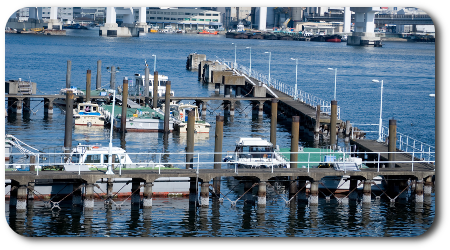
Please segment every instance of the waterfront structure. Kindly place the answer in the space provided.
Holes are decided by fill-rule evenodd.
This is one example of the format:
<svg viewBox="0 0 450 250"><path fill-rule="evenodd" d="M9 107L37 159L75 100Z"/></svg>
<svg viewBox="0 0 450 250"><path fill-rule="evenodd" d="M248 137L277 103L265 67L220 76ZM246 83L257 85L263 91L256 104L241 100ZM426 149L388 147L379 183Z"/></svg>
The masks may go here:
<svg viewBox="0 0 450 250"><path fill-rule="evenodd" d="M185 30L216 29L217 30L223 29L221 13L217 11L199 8L169 8L165 9L161 8L148 8L147 13L146 22L161 29L163 29L169 26L173 27L173 29L178 30L180 29Z"/></svg>

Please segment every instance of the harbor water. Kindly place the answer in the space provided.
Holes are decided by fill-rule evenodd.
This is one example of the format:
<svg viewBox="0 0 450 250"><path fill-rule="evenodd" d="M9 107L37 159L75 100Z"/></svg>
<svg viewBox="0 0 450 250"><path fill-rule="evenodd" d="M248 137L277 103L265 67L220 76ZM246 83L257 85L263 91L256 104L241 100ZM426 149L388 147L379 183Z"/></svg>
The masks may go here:
<svg viewBox="0 0 450 250"><path fill-rule="evenodd" d="M435 43L384 42L381 48L348 46L344 43L329 43L274 40L228 39L223 36L161 33L129 38L117 38L99 37L96 30L67 30L67 36L53 36L5 34L5 80L22 78L37 83L38 94L56 94L66 86L67 60L72 62L71 85L85 90L87 69L92 70L92 83L94 87L98 59L102 61L102 86L109 87L110 75L105 67L121 67L116 74L116 86L121 85L124 77L132 80L135 73L144 74L145 59L152 73L156 54L156 69L159 74L168 76L176 96L214 96L214 86L200 83L196 72L186 70L186 58L191 53L205 54L208 60L219 58L234 62L235 48L231 43L236 43L237 64L250 65L250 50L245 47L251 47L251 68L261 73L269 75L269 56L266 52L271 52L270 76L290 86L295 85L296 65L292 58L298 58L298 88L330 102L334 95L334 72L327 68L337 68L336 98L341 109L341 119L357 124L377 124L380 113L380 84L371 80L383 80L383 125L388 126L388 119L396 119L398 131L428 145L435 146L435 98L428 95L435 93ZM306 203L296 202L286 205L281 194L268 189L267 205L264 209L239 201L234 207L225 199L223 203L211 202L209 207L190 210L187 198L154 198L152 210L134 210L126 200L121 210L105 209L101 201L96 202L94 212L90 214L67 205L59 211L51 211L38 201L34 201L34 207L25 214L10 213L7 200L5 204L5 216L10 227L21 236L76 236L109 237L133 236L168 237L194 236L249 237L253 236L278 237L409 237L422 235L432 226L435 216L435 203L434 194L419 207L410 199L397 201L394 205L385 199L375 200L369 207L354 201L340 203L335 200L320 199L318 207L311 207ZM11 112L5 119L5 133L13 135L29 145L46 152L60 151L64 143L64 112L55 107L52 117L45 116L43 103L32 101L31 106L32 112L21 117ZM265 113L262 120L252 114L250 103L242 101L237 104L235 118L226 117L224 124L223 151L232 151L238 138L257 136L269 140L270 119ZM159 133L127 133L124 141L114 131L112 144L124 147L129 153L150 152L160 153L163 149L163 135ZM219 101L209 101L205 120L211 124L210 135L195 135L195 151L212 153L214 145L215 116L224 113ZM98 143L106 147L109 142L109 129L73 128L73 145ZM186 135L171 132L165 153L182 153L186 148ZM290 147L290 124L279 123L277 127L277 143L282 148ZM222 193L229 193L230 200L236 200L243 192L243 187L223 178ZM302 146L313 146L313 139L307 135L300 138ZM379 131L377 125L369 130ZM339 144L346 145L340 137ZM377 133L369 135L376 139Z"/></svg>

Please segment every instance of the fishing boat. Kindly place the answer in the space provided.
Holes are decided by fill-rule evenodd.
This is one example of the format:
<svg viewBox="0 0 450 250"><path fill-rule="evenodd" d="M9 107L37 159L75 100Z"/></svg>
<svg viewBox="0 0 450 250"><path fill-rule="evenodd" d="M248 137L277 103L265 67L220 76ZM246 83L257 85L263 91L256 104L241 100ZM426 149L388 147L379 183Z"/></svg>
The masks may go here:
<svg viewBox="0 0 450 250"><path fill-rule="evenodd" d="M90 103L91 102L88 102L84 103L80 103L78 104L76 109L74 109L74 124L77 126L89 126L87 127L96 126L104 126L105 118L105 116L100 112L100 108L98 104Z"/></svg>
<svg viewBox="0 0 450 250"><path fill-rule="evenodd" d="M190 104L176 103L170 103L170 113L172 117L173 115L174 121L174 126L175 130L181 133L187 133L187 125L188 119L187 112L194 110L195 123L194 130L195 133L209 133L211 127L209 123L201 119L198 110L198 106ZM163 103L162 111L166 107Z"/></svg>
<svg viewBox="0 0 450 250"><path fill-rule="evenodd" d="M227 156L222 160L228 163L228 168L232 169L239 168L248 168L252 169L261 168L290 168L290 167L286 160L270 142L261 138L240 138L236 143L235 150L232 152L227 152Z"/></svg>
<svg viewBox="0 0 450 250"><path fill-rule="evenodd" d="M137 73L137 74L134 75L135 79L135 86L134 86L129 89L129 93L131 94L140 95L144 95L145 75L141 75ZM157 91L158 97L165 97L166 89L166 85L168 80L168 76L162 75L158 75L158 86ZM149 75L149 96L153 98L153 93L154 75L150 74ZM174 92L172 89L170 92L170 96L174 96ZM165 100L159 99L163 102Z"/></svg>
<svg viewBox="0 0 450 250"><path fill-rule="evenodd" d="M84 96L84 92L78 89L77 88L77 87L72 86L69 88L64 88L60 90L59 95L66 95L67 91L72 91L74 96L74 99L76 99L79 97L80 97ZM60 106L66 106L65 97L63 98L56 98L53 103Z"/></svg>
<svg viewBox="0 0 450 250"><path fill-rule="evenodd" d="M332 34L334 35L325 36L325 42L336 42L340 43L341 41L341 36L336 34Z"/></svg>

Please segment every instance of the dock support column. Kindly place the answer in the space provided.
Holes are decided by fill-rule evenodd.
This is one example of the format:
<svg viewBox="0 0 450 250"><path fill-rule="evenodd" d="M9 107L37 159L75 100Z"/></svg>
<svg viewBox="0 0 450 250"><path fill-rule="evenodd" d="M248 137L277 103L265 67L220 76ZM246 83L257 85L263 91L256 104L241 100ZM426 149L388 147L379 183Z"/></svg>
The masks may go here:
<svg viewBox="0 0 450 250"><path fill-rule="evenodd" d="M53 99L45 98L44 99L44 113L46 113L50 115L53 114Z"/></svg>
<svg viewBox="0 0 450 250"><path fill-rule="evenodd" d="M293 116L292 119L292 124L291 141L291 145L290 164L290 168L297 168L298 163L294 163L298 161L298 156L299 132L299 125L300 117L298 116Z"/></svg>
<svg viewBox="0 0 450 250"><path fill-rule="evenodd" d="M140 179L134 178L132 178L132 185L131 190L132 194L131 199L131 206L140 205Z"/></svg>
<svg viewBox="0 0 450 250"><path fill-rule="evenodd" d="M101 67L102 63L101 60L98 60L97 63L97 67L96 84L96 88L97 90L101 89Z"/></svg>
<svg viewBox="0 0 450 250"><path fill-rule="evenodd" d="M235 101L230 101L230 116L234 116L235 112Z"/></svg>
<svg viewBox="0 0 450 250"><path fill-rule="evenodd" d="M314 180L312 180L310 185L310 189L309 204L312 205L318 205L318 197L319 191L318 186L319 188L319 182Z"/></svg>
<svg viewBox="0 0 450 250"><path fill-rule="evenodd" d="M371 188L372 180L365 180L363 186L363 194L362 203L366 203L370 204L371 202Z"/></svg>
<svg viewBox="0 0 450 250"><path fill-rule="evenodd" d="M70 88L71 80L71 62L69 59L67 62L66 82L66 88Z"/></svg>
<svg viewBox="0 0 450 250"><path fill-rule="evenodd" d="M201 115L203 120L205 120L207 107L207 101L202 101L201 106Z"/></svg>
<svg viewBox="0 0 450 250"><path fill-rule="evenodd" d="M425 177L424 190L423 188L424 192L424 195L427 196L431 196L432 192L432 177L430 176L426 178Z"/></svg>
<svg viewBox="0 0 450 250"><path fill-rule="evenodd" d="M106 189L107 193L107 198L112 199L113 197L113 186L114 178L107 178L107 191ZM109 206L111 206L111 203L109 203ZM113 161L114 163L114 158ZM114 169L114 166L113 167Z"/></svg>
<svg viewBox="0 0 450 250"><path fill-rule="evenodd" d="M25 98L17 98L16 107L16 113L18 114L22 114L23 110L22 106L23 104L23 99Z"/></svg>
<svg viewBox="0 0 450 250"><path fill-rule="evenodd" d="M153 183L151 182L146 182L144 186L143 201L143 208L151 208L152 206L152 189Z"/></svg>
<svg viewBox="0 0 450 250"><path fill-rule="evenodd" d="M358 180L353 178L350 178L350 191L349 189L350 193L352 190L353 192L349 195L349 199L354 200L356 200L358 195L357 192L357 190L353 191L356 188L358 184Z"/></svg>
<svg viewBox="0 0 450 250"><path fill-rule="evenodd" d="M215 92L216 94L220 94L220 83L215 83Z"/></svg>
<svg viewBox="0 0 450 250"><path fill-rule="evenodd" d="M65 127L64 147L64 151L67 155L71 153L72 143L72 138L73 118L73 92L70 90L66 92L66 106ZM69 155L65 156L68 157L68 156Z"/></svg>
<svg viewBox="0 0 450 250"><path fill-rule="evenodd" d="M201 186L200 197L200 205L203 207L208 207L209 205L209 182L202 181Z"/></svg>
<svg viewBox="0 0 450 250"><path fill-rule="evenodd" d="M91 70L89 69L87 70L86 79L86 102L90 102L91 100Z"/></svg>
<svg viewBox="0 0 450 250"><path fill-rule="evenodd" d="M237 98L241 98L242 96L241 91L242 93L241 89L242 91L242 87L237 85L236 88L235 93L235 97Z"/></svg>
<svg viewBox="0 0 450 250"><path fill-rule="evenodd" d="M395 161L395 153L390 153L392 152L396 152L396 132L397 134L396 120L389 120L389 133L388 152L388 160L390 163L389 162L388 164L389 168L395 168L395 163L391 163L392 162L390 161Z"/></svg>
<svg viewBox="0 0 450 250"><path fill-rule="evenodd" d="M82 184L80 183L74 183L73 185L72 202L72 206L77 207L81 207L83 202L82 199Z"/></svg>
<svg viewBox="0 0 450 250"><path fill-rule="evenodd" d="M298 189L298 181L296 177L292 176L290 176L289 179L290 179L289 192L289 199L290 199L297 193Z"/></svg>
<svg viewBox="0 0 450 250"><path fill-rule="evenodd" d="M20 185L17 190L17 195L16 210L17 212L21 212L26 211L27 207L27 187L23 185Z"/></svg>
<svg viewBox="0 0 450 250"><path fill-rule="evenodd" d="M148 65L146 65L145 72L144 89L145 106L148 106L150 101L149 98L149 70ZM170 91L169 92L170 94Z"/></svg>
<svg viewBox="0 0 450 250"><path fill-rule="evenodd" d="M169 133L170 131L169 121L170 115L170 95L171 85L171 81L167 81L166 84L165 101L164 120L164 133Z"/></svg>
<svg viewBox="0 0 450 250"><path fill-rule="evenodd" d="M320 132L320 120L321 106L319 105L317 105L316 110L316 118L315 123L314 136L314 140L318 141L320 138L319 134Z"/></svg>
<svg viewBox="0 0 450 250"><path fill-rule="evenodd" d="M126 131L126 119L127 109L128 91L128 81L127 77L124 77L123 82L123 87L122 100L122 104L121 123L121 134L124 135Z"/></svg>
<svg viewBox="0 0 450 250"><path fill-rule="evenodd" d="M336 129L337 119L337 102L336 100L332 100L331 103L331 110L330 129L330 141L331 139L330 145L333 149L336 147L337 137Z"/></svg>
<svg viewBox="0 0 450 250"><path fill-rule="evenodd" d="M10 208L16 208L19 184L17 181L11 180L10 195L10 200L9 204Z"/></svg>
<svg viewBox="0 0 450 250"><path fill-rule="evenodd" d="M415 190L415 202L418 203L423 203L424 201L424 189L423 180L420 179L416 181Z"/></svg>
<svg viewBox="0 0 450 250"><path fill-rule="evenodd" d="M31 182L29 183L28 184L28 188L27 186L28 190L27 199L30 200L34 200L34 196L35 182Z"/></svg>
<svg viewBox="0 0 450 250"><path fill-rule="evenodd" d="M300 190L300 192L298 192L297 199L298 200L306 201L307 199L306 195L306 191L307 181L303 179L299 179L298 182L298 190Z"/></svg>
<svg viewBox="0 0 450 250"><path fill-rule="evenodd" d="M231 96L231 86L229 85L224 85L224 97L226 98L230 98Z"/></svg>
<svg viewBox="0 0 450 250"><path fill-rule="evenodd" d="M222 153L223 139L223 128L224 116L217 115L216 118L215 140L214 157L214 169L221 169L222 167L221 163L222 161L222 156L221 151ZM214 191L217 196L220 196L220 181L221 177L215 177L213 180L213 185Z"/></svg>
<svg viewBox="0 0 450 250"><path fill-rule="evenodd" d="M271 122L270 137L270 141L273 145L274 149L276 146L276 129L277 123L278 105L278 99L273 98L271 101Z"/></svg>
<svg viewBox="0 0 450 250"><path fill-rule="evenodd" d="M257 205L260 207L265 207L266 205L266 181L260 181L258 188L257 199Z"/></svg>
<svg viewBox="0 0 450 250"><path fill-rule="evenodd" d="M156 109L158 106L158 88L159 82L158 77L159 79L158 71L155 71L154 74L153 88L152 99L153 97L152 105L153 109Z"/></svg>
<svg viewBox="0 0 450 250"><path fill-rule="evenodd" d="M193 110L188 112L187 112L188 117L187 130L187 137L186 156L186 169L192 169L193 167L192 162L193 162L194 142L194 137L195 117L195 111Z"/></svg>
<svg viewBox="0 0 450 250"><path fill-rule="evenodd" d="M93 210L94 206L94 184L92 183L87 183L85 188L85 192L84 209L87 210Z"/></svg>

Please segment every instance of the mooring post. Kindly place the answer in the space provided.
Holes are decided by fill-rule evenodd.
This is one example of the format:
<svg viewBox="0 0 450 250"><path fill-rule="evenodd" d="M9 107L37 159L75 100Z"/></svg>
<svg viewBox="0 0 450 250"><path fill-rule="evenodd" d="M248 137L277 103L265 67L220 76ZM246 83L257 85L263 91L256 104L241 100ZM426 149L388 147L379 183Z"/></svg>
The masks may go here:
<svg viewBox="0 0 450 250"><path fill-rule="evenodd" d="M388 159L389 163L388 164L389 168L395 168L395 163L390 161L395 161L395 153L393 152L396 152L396 138L397 140L396 133L397 133L396 120L391 119L393 120L389 120L389 133L388 152Z"/></svg>
<svg viewBox="0 0 450 250"><path fill-rule="evenodd" d="M315 123L314 136L314 140L319 140L320 136L319 137L320 129L320 121L321 107L322 106L318 105L316 107L316 116Z"/></svg>
<svg viewBox="0 0 450 250"><path fill-rule="evenodd" d="M264 101L259 101L258 112L258 117L261 117L261 119L263 115Z"/></svg>
<svg viewBox="0 0 450 250"><path fill-rule="evenodd" d="M278 105L278 99L274 98L271 101L271 120L270 137L270 141L273 145L274 149L276 146L276 131L277 123Z"/></svg>
<svg viewBox="0 0 450 250"><path fill-rule="evenodd" d="M266 205L266 185L267 185L266 181L260 181L259 185L258 186L257 201L257 205L261 207L265 207Z"/></svg>
<svg viewBox="0 0 450 250"><path fill-rule="evenodd" d="M145 104L144 106L148 106L150 101L149 98L149 70L148 65L146 65L145 72L144 88L144 92Z"/></svg>
<svg viewBox="0 0 450 250"><path fill-rule="evenodd" d="M296 163L298 160L298 156L299 132L299 125L300 117L298 116L293 116L292 119L291 139L291 145L290 164L290 168L297 168L298 163Z"/></svg>
<svg viewBox="0 0 450 250"><path fill-rule="evenodd" d="M423 187L424 195L427 196L431 196L432 192L432 178L433 177L429 176L425 178L424 189Z"/></svg>
<svg viewBox="0 0 450 250"><path fill-rule="evenodd" d="M217 115L216 118L215 138L214 159L214 169L221 169L222 167L221 163L222 161L222 157L223 135L223 130L224 116ZM215 177L213 180L213 185L214 191L218 197L219 195L220 197L220 181L221 177Z"/></svg>
<svg viewBox="0 0 450 250"><path fill-rule="evenodd" d="M123 87L122 100L122 104L121 123L121 133L124 135L126 132L126 124L127 112L128 88L128 81L127 77L124 77L123 82Z"/></svg>
<svg viewBox="0 0 450 250"><path fill-rule="evenodd" d="M363 189L363 194L362 203L366 203L370 204L371 202L371 190L372 180L364 180Z"/></svg>
<svg viewBox="0 0 450 250"><path fill-rule="evenodd" d="M87 210L93 210L94 206L94 183L87 183L85 187L85 192L84 209Z"/></svg>
<svg viewBox="0 0 450 250"><path fill-rule="evenodd" d="M66 88L70 88L71 80L71 62L69 59L67 62L66 82Z"/></svg>
<svg viewBox="0 0 450 250"><path fill-rule="evenodd" d="M140 205L140 179L136 178L132 178L132 185L131 190L132 194L131 199L131 205L133 206Z"/></svg>
<svg viewBox="0 0 450 250"><path fill-rule="evenodd" d="M164 127L164 133L169 133L170 131L169 127L170 109L170 96L171 82L169 81L167 81L166 86L165 98L165 102Z"/></svg>
<svg viewBox="0 0 450 250"><path fill-rule="evenodd" d="M312 180L310 185L310 189L309 204L312 205L318 205L318 199L319 191L318 186L319 188L319 182L314 180Z"/></svg>
<svg viewBox="0 0 450 250"><path fill-rule="evenodd" d="M424 201L424 189L423 180L420 179L416 181L415 188L415 202L418 203L423 203Z"/></svg>
<svg viewBox="0 0 450 250"><path fill-rule="evenodd" d="M209 205L209 182L204 181L203 180L201 184L200 199L200 205L203 207L208 207Z"/></svg>
<svg viewBox="0 0 450 250"><path fill-rule="evenodd" d="M30 113L31 111L31 102L30 98L24 98L23 101L23 112L26 113Z"/></svg>
<svg viewBox="0 0 450 250"><path fill-rule="evenodd" d="M333 149L336 147L337 137L336 129L337 119L337 102L336 100L332 100L331 103L331 110L330 129L330 141L331 139L330 145Z"/></svg>
<svg viewBox="0 0 450 250"><path fill-rule="evenodd" d="M144 186L143 201L143 208L151 208L152 206L152 199L153 195L152 190L153 183L152 182L148 182L146 181Z"/></svg>
<svg viewBox="0 0 450 250"><path fill-rule="evenodd" d="M241 91L242 87L241 86L237 86L236 84L235 97L237 98L241 98L242 96L242 89Z"/></svg>
<svg viewBox="0 0 450 250"><path fill-rule="evenodd" d="M34 165L36 162L36 157L35 155L31 155L30 158L30 171L35 171L35 165Z"/></svg>
<svg viewBox="0 0 450 250"><path fill-rule="evenodd" d="M154 75L153 86L152 85L153 89L152 97L153 99L152 104L152 108L155 109L158 107L158 91L159 79L158 71L154 71Z"/></svg>
<svg viewBox="0 0 450 250"><path fill-rule="evenodd" d="M187 112L188 117L187 130L187 138L186 157L186 169L188 169L193 168L192 164L193 160L194 144L194 138L195 118L195 111L193 110L188 112Z"/></svg>
<svg viewBox="0 0 450 250"><path fill-rule="evenodd" d="M86 102L91 102L91 70L89 69L87 70L86 79Z"/></svg>
<svg viewBox="0 0 450 250"><path fill-rule="evenodd" d="M110 89L113 89L114 91L115 87L115 79L116 71L115 66L111 66L111 72L110 85Z"/></svg>
<svg viewBox="0 0 450 250"><path fill-rule="evenodd" d="M101 89L101 67L102 63L101 60L98 60L97 63L97 67L96 84L96 88L97 90Z"/></svg>
<svg viewBox="0 0 450 250"><path fill-rule="evenodd" d="M68 90L66 93L66 106L65 127L64 147L64 151L67 155L71 153L72 143L72 138L73 118L73 94L72 90ZM64 156L67 158L68 156L69 155Z"/></svg>

